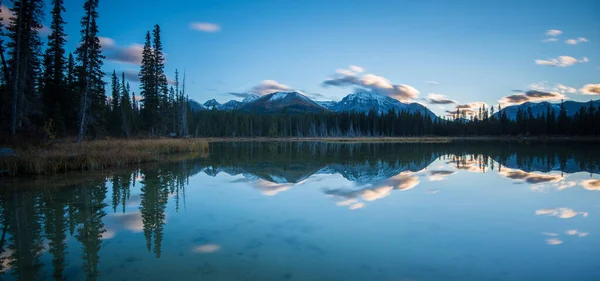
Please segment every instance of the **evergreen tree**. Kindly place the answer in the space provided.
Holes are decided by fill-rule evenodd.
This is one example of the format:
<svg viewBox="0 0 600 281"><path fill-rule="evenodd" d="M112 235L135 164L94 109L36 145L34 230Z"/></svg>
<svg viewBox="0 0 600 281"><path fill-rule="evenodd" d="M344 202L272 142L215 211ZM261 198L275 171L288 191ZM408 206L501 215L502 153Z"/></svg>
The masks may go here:
<svg viewBox="0 0 600 281"><path fill-rule="evenodd" d="M155 25L152 35L153 37L152 52L153 56L152 63L153 61L154 89L154 94L159 98L159 112L157 112L161 118L157 121L159 121L161 133L166 129L168 114L169 103L168 98L168 84L166 75L164 69L164 61L163 46L161 40L161 33L159 25Z"/></svg>
<svg viewBox="0 0 600 281"><path fill-rule="evenodd" d="M36 109L39 104L37 92L40 72L40 61L41 47L42 43L39 37L39 31L42 27L41 23L43 16L43 0L14 0L11 11L14 15L8 28L8 36L10 40L8 46L10 50L10 58L9 63L11 76L10 81L11 85L10 112L10 133L11 137L15 137L18 128L27 127L32 125L31 118L33 114L37 113Z"/></svg>
<svg viewBox="0 0 600 281"><path fill-rule="evenodd" d="M59 281L65 280L64 274L64 270L66 266L66 257L67 251L66 236L67 228L66 209L65 202L61 198L56 190L50 189L44 191L42 196L43 200L42 205L42 210L44 217L44 231L49 242L49 251L52 256L53 274L54 280Z"/></svg>
<svg viewBox="0 0 600 281"><path fill-rule="evenodd" d="M42 97L45 109L47 119L52 119L58 131L64 133L66 129L64 111L66 110L65 106L69 98L66 89L65 73L66 62L64 46L66 42L66 34L64 30L65 22L62 17L62 14L65 10L63 4L63 0L52 0L52 22L50 27L51 33L48 38L48 46L44 58L44 68Z"/></svg>
<svg viewBox="0 0 600 281"><path fill-rule="evenodd" d="M165 179L162 173L151 170L144 173L143 187L141 189L142 193L141 198L140 209L143 225L143 230L146 241L148 251L153 251L156 258L160 258L165 220L165 211L169 196L169 189L167 185L169 180Z"/></svg>
<svg viewBox="0 0 600 281"><path fill-rule="evenodd" d="M78 142L82 141L85 135L88 126L96 124L99 120L99 115L102 111L105 104L103 75L101 68L103 64L100 43L98 37L98 28L96 20L98 17L97 9L98 5L98 0L86 0L84 3L84 15L81 21L81 39L80 44L76 51L77 58L76 59L79 64L77 73L81 94L81 101L79 115Z"/></svg>
<svg viewBox="0 0 600 281"><path fill-rule="evenodd" d="M150 32L147 32L142 54L142 63L139 75L141 95L143 97L142 104L141 113L146 129L150 130L151 135L155 134L156 127L155 126L158 120L159 98L156 90L157 88L156 84L155 65L154 61L155 57L153 53L151 42Z"/></svg>
<svg viewBox="0 0 600 281"><path fill-rule="evenodd" d="M120 105L121 99L121 86L118 78L114 69L111 78L111 97L110 120L110 129L113 135L120 135L123 130L122 121L121 123L123 113Z"/></svg>
<svg viewBox="0 0 600 281"><path fill-rule="evenodd" d="M125 73L122 73L121 94L120 108L121 114L121 121L123 132L127 138L130 136L130 124L133 118L132 113L132 106L130 98L129 93L130 88L128 82L126 85L125 77Z"/></svg>

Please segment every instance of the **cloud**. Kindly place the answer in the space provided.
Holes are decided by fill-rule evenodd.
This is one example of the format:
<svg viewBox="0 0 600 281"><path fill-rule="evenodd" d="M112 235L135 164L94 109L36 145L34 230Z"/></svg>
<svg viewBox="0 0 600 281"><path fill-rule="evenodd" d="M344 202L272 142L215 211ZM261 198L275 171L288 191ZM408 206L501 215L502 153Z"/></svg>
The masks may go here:
<svg viewBox="0 0 600 281"><path fill-rule="evenodd" d="M569 93L576 93L577 91L578 90L572 87L561 84L557 84L555 91L556 91L562 94Z"/></svg>
<svg viewBox="0 0 600 281"><path fill-rule="evenodd" d="M535 64L540 65L548 66L563 67L568 67L574 65L578 63L584 63L589 61L588 57L583 57L580 61L575 58L570 56L560 56L556 58L545 59L547 60L537 59L535 60Z"/></svg>
<svg viewBox="0 0 600 281"><path fill-rule="evenodd" d="M565 94L570 93L572 94L577 92L577 89L574 88L563 84L558 83L553 86L549 86L547 81L542 81L540 82L533 83L530 85L530 89L533 90L547 92L557 92L561 94ZM524 93L525 91L520 90L516 90L517 93Z"/></svg>
<svg viewBox="0 0 600 281"><path fill-rule="evenodd" d="M565 41L567 44L574 45L581 43L585 43L588 42L588 39L583 37L578 37L580 38L573 39L569 39Z"/></svg>
<svg viewBox="0 0 600 281"><path fill-rule="evenodd" d="M588 235L590 233L586 232L582 232L577 230L569 230L565 232L567 235L574 236L584 237Z"/></svg>
<svg viewBox="0 0 600 281"><path fill-rule="evenodd" d="M585 189L590 190L596 191L600 191L600 180L596 179L594 180L585 180L581 182L581 184Z"/></svg>
<svg viewBox="0 0 600 281"><path fill-rule="evenodd" d="M274 80L264 80L258 85L254 87L250 90L250 92L255 93L259 95L264 95L276 92L284 92L293 91L293 89L286 85L280 83Z"/></svg>
<svg viewBox="0 0 600 281"><path fill-rule="evenodd" d="M456 102L456 101L448 99L443 95L431 93L431 94L428 95L427 100L430 104L455 104Z"/></svg>
<svg viewBox="0 0 600 281"><path fill-rule="evenodd" d="M559 239L555 238L550 238L552 239L546 239L546 243L549 245L558 245L563 243L563 241Z"/></svg>
<svg viewBox="0 0 600 281"><path fill-rule="evenodd" d="M351 205L349 208L351 210L355 210L359 209L364 208L365 204L361 202L360 203L356 203Z"/></svg>
<svg viewBox="0 0 600 281"><path fill-rule="evenodd" d="M526 102L549 101L547 100L556 101L568 99L565 95L558 92L546 92L535 90L530 90L520 94L515 94L504 97L498 101L502 104L521 104Z"/></svg>
<svg viewBox="0 0 600 281"><path fill-rule="evenodd" d="M139 82L139 78L138 74L139 74L137 70L132 70L128 69L130 70L126 70L119 72L121 73L117 72L117 75L120 79L123 72L125 75L125 79L130 82L137 83Z"/></svg>
<svg viewBox="0 0 600 281"><path fill-rule="evenodd" d="M107 60L119 63L124 63L140 65L142 60L143 45L137 44L132 44L126 47L118 46L114 40L114 39L106 37L99 37L100 43L104 54Z"/></svg>
<svg viewBox="0 0 600 281"><path fill-rule="evenodd" d="M470 102L472 103L464 104L459 104L455 106L454 110L446 110L446 112L448 116L452 116L456 114L457 113L461 116L464 112L468 117L477 115L479 112L479 108L487 108L489 107L486 103L482 102Z"/></svg>
<svg viewBox="0 0 600 281"><path fill-rule="evenodd" d="M582 89L581 87L580 92L586 95L600 95L600 84L586 84Z"/></svg>
<svg viewBox="0 0 600 281"><path fill-rule="evenodd" d="M324 80L321 85L325 87L331 86L340 87L354 86L362 89L369 90L403 101L407 101L416 98L421 93L416 89L410 85L400 84L393 84L386 78L372 74L365 74L361 76L359 72L353 71L351 66L351 69L339 69L334 77Z"/></svg>
<svg viewBox="0 0 600 281"><path fill-rule="evenodd" d="M520 170L505 169L499 174L505 177L515 180L521 180L527 183L532 184L555 183L559 182L563 179L560 175L535 173L531 172L527 172Z"/></svg>
<svg viewBox="0 0 600 281"><path fill-rule="evenodd" d="M216 244L205 244L195 247L193 250L194 252L204 254L214 253L220 250L221 249L220 245Z"/></svg>
<svg viewBox="0 0 600 281"><path fill-rule="evenodd" d="M360 206L360 208L364 207L365 202L372 202L387 197L395 190L406 191L415 188L420 182L418 177L412 176L410 172L404 172L374 185L364 185L367 186L359 190L344 188L325 190L324 193L329 196L331 196L338 200L336 204L339 206L350 206L351 210L355 206Z"/></svg>
<svg viewBox="0 0 600 281"><path fill-rule="evenodd" d="M109 48L116 47L116 43L115 43L114 39L106 37L98 37L100 44L102 48Z"/></svg>
<svg viewBox="0 0 600 281"><path fill-rule="evenodd" d="M555 237L559 235L560 234L548 232L543 232L542 235L547 236Z"/></svg>
<svg viewBox="0 0 600 281"><path fill-rule="evenodd" d="M572 218L578 215L582 215L583 217L587 217L589 213L585 212L577 212L572 209L562 207L564 208L548 209L544 209L536 210L535 214L537 215L541 215L554 216L563 219L567 219Z"/></svg>
<svg viewBox="0 0 600 281"><path fill-rule="evenodd" d="M231 92L227 94L230 95L240 98L245 98L249 96L250 96L255 94L249 93L241 93Z"/></svg>
<svg viewBox="0 0 600 281"><path fill-rule="evenodd" d="M441 181L447 179L445 178L457 172L453 171L447 170L432 170L434 171L430 171L430 175L428 177L429 181Z"/></svg>
<svg viewBox="0 0 600 281"><path fill-rule="evenodd" d="M548 38L543 40L542 41L542 42L547 43L552 42L556 42L560 40L557 38Z"/></svg>
<svg viewBox="0 0 600 281"><path fill-rule="evenodd" d="M358 66L353 65L349 66L349 69L354 72L359 73L360 73L364 72L364 68L363 68L359 66Z"/></svg>
<svg viewBox="0 0 600 281"><path fill-rule="evenodd" d="M8 7L4 5L0 5L0 10L1 8L0 15L1 19L2 17L2 23L5 29L11 24L11 18L14 17L14 13ZM38 29L39 34L45 36L49 35L51 33L51 29L48 26L42 25L42 27Z"/></svg>
<svg viewBox="0 0 600 281"><path fill-rule="evenodd" d="M220 25L212 23L202 22L195 22L190 24L190 28L193 30L204 32L214 33L215 32L219 32L221 29Z"/></svg>
<svg viewBox="0 0 600 281"><path fill-rule="evenodd" d="M255 95L259 95L260 96L270 94L276 92L284 92L297 91L292 88L286 85L280 83L274 80L264 80L261 82L247 91L248 92L240 92L242 93L235 92L231 92L227 94L230 95L241 98L244 98ZM323 96L320 94L307 94L313 97L318 97Z"/></svg>
<svg viewBox="0 0 600 281"><path fill-rule="evenodd" d="M5 28L9 26L10 24L10 18L13 17L13 13L12 12L7 6L3 5L0 6L1 11L0 12L0 16L2 19L2 23L4 27Z"/></svg>
<svg viewBox="0 0 600 281"><path fill-rule="evenodd" d="M426 81L426 84L433 85L438 85L441 83L434 81Z"/></svg>
<svg viewBox="0 0 600 281"><path fill-rule="evenodd" d="M551 29L552 30L547 30L545 33L545 35L555 37L561 35L563 32L561 30Z"/></svg>

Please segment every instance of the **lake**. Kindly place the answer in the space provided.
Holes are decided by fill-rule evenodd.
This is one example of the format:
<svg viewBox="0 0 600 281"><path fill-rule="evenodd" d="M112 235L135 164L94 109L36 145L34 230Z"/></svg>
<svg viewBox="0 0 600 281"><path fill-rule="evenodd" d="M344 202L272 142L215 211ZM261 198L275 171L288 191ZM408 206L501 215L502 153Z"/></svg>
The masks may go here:
<svg viewBox="0 0 600 281"><path fill-rule="evenodd" d="M505 142L430 144L273 142L245 142L241 143L212 143L208 157L182 162L156 163L103 173L76 173L44 178L1 179L0 206L1 231L0 280L298 280L380 280L403 281L444 280L566 280L571 281L600 280L600 149L595 144L539 143L522 144Z"/></svg>

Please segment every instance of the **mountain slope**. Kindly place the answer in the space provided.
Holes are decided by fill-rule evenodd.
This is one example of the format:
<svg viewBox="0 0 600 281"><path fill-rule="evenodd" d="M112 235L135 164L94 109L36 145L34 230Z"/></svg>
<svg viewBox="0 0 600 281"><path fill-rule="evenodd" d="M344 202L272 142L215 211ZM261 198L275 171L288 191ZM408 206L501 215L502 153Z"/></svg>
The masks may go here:
<svg viewBox="0 0 600 281"><path fill-rule="evenodd" d="M276 92L271 94L265 95L246 104L240 107L240 111L248 112L267 113L276 113L283 112L284 110L290 113L299 113L316 112L327 111L327 109L316 103L307 97L297 92Z"/></svg>
<svg viewBox="0 0 600 281"><path fill-rule="evenodd" d="M534 117L543 114L547 114L548 109L554 111L555 116L558 116L560 112L560 103L552 103L545 101L537 103L528 102L518 105L509 106L504 108L499 112L494 115L498 116L505 111L508 119L512 120L516 120L517 113L520 109L526 112L530 109ZM575 115L582 107L588 108L591 102L596 109L600 104L600 100L594 101L582 102L570 101L563 102L567 113L567 116L571 117Z"/></svg>
<svg viewBox="0 0 600 281"><path fill-rule="evenodd" d="M368 113L372 108L379 114L383 114L388 112L393 109L398 113L405 111L411 113L420 112L423 114L428 115L435 119L436 115L424 106L420 104L416 103L405 104L393 98L375 93L371 92L359 92L357 93L351 94L342 99L341 101L330 107L330 109L336 112L359 112Z"/></svg>
<svg viewBox="0 0 600 281"><path fill-rule="evenodd" d="M218 109L218 108L221 104L214 99L210 99L212 100L209 100L203 104L206 108L210 110L214 109Z"/></svg>

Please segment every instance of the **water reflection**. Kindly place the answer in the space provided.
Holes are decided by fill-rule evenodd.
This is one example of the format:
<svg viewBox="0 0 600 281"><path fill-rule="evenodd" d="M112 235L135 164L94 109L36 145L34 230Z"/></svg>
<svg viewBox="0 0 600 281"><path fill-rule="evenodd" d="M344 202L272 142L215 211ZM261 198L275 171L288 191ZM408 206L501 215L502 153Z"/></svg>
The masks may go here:
<svg viewBox="0 0 600 281"><path fill-rule="evenodd" d="M596 179L600 168L600 157L589 147L582 145L576 148L550 144L530 145L502 144L344 144L283 142L279 143L233 143L212 145L210 157L184 162L147 166L72 182L66 180L64 186L40 189L12 183L0 192L1 235L0 242L0 274L7 280L102 280L104 273L99 264L112 257L102 254L103 246L122 235L143 235L147 252L157 259L163 259L164 241L172 241L177 234L172 232L170 238L164 229L172 218L182 219L176 215L186 209L186 190L190 178L200 175L214 177L227 176L227 184L240 184L255 189L265 196L276 196L293 188L314 188L332 200L335 205L360 212L367 207L396 193L413 192L424 182L430 182L429 188L420 192L433 195L445 191L444 182L467 173L484 173L497 175L516 184L524 184L534 191L557 191L579 187L583 190L594 191L600 190L600 180ZM587 218L588 211L561 206L534 210L536 216L563 219ZM556 246L569 242L564 237L583 238L589 235L589 231L571 228L558 231L541 232L546 244ZM191 246L191 252L208 256L226 251L220 243L203 238ZM298 237L285 237L282 241L298 246ZM332 184L326 180L334 176L343 178L340 184ZM321 249L312 242L303 241L314 249ZM203 265L203 271L210 267L212 273L212 265ZM171 211L167 210L169 203L174 207Z"/></svg>

